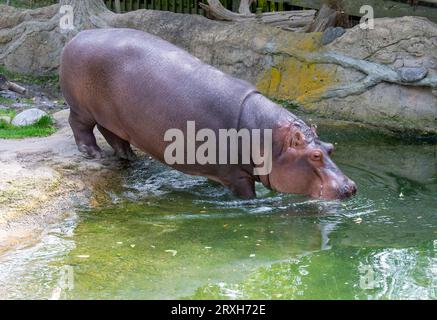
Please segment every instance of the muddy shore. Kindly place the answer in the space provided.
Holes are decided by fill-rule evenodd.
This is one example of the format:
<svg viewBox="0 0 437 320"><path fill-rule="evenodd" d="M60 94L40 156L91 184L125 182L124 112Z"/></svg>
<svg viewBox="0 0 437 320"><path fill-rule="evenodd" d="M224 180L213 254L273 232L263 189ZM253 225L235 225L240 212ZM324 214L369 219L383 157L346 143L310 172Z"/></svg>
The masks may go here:
<svg viewBox="0 0 437 320"><path fill-rule="evenodd" d="M24 245L37 240L42 231L50 224L56 222L72 213L73 207L90 204L95 200L92 195L92 191L96 184L114 174L114 169L121 163L111 156L112 152L102 136L96 132L98 142L108 156L102 160L93 160L84 158L77 150L72 133L67 121L69 113L68 109L53 114L58 129L56 133L51 136L43 138L29 138L18 140L6 140L0 139L0 254L17 245Z"/></svg>

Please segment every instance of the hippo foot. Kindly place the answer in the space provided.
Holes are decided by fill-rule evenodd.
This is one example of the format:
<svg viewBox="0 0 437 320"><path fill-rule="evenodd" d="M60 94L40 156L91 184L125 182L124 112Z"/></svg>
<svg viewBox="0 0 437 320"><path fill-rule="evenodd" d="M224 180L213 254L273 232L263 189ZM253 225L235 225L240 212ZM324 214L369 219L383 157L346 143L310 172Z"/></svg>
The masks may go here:
<svg viewBox="0 0 437 320"><path fill-rule="evenodd" d="M129 148L128 150L119 150L115 151L115 154L118 158L129 161L135 161L137 158L136 154Z"/></svg>
<svg viewBox="0 0 437 320"><path fill-rule="evenodd" d="M135 154L132 150L129 142L121 138L112 132L100 125L97 125L98 129L102 134L108 143L113 149L115 152L115 156L116 156L122 159L131 161L136 159L136 155Z"/></svg>
<svg viewBox="0 0 437 320"><path fill-rule="evenodd" d="M100 148L92 147L84 145L80 145L78 149L86 158L91 159L101 159L105 157L104 153Z"/></svg>

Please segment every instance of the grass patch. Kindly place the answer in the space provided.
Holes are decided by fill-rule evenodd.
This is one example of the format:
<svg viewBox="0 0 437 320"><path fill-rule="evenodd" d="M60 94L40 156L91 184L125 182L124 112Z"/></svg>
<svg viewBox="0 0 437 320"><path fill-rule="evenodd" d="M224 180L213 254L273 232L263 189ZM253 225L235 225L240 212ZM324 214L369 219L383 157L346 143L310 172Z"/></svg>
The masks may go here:
<svg viewBox="0 0 437 320"><path fill-rule="evenodd" d="M56 131L52 117L48 116L43 116L39 121L32 125L20 127L14 126L4 121L0 120L0 138L5 139L17 139L29 137L41 137L48 136L52 134ZM12 116L9 114L3 113L0 109L1 114Z"/></svg>
<svg viewBox="0 0 437 320"><path fill-rule="evenodd" d="M0 74L3 74L9 80L13 82L21 83L34 84L59 88L59 75L55 74L40 76L36 76L28 74L22 74L11 71L7 69L4 65L0 65Z"/></svg>
<svg viewBox="0 0 437 320"><path fill-rule="evenodd" d="M0 96L0 103L1 105L10 106L15 102L15 100L11 98L6 98L2 96Z"/></svg>
<svg viewBox="0 0 437 320"><path fill-rule="evenodd" d="M279 99L271 97L270 98L271 100L276 103L283 106L283 107L291 110L295 110L299 109L299 106L295 102L288 100Z"/></svg>
<svg viewBox="0 0 437 320"><path fill-rule="evenodd" d="M16 111L13 109L0 109L0 116L8 116L12 118L16 115Z"/></svg>
<svg viewBox="0 0 437 320"><path fill-rule="evenodd" d="M54 4L58 1L54 0L11 0L10 3L11 6L19 8L37 8ZM0 0L0 4L6 4L6 0Z"/></svg>
<svg viewBox="0 0 437 320"><path fill-rule="evenodd" d="M13 105L12 104L16 103L20 103L29 105L33 105L34 104L34 100L31 98L26 98L20 97L15 99L13 98L8 98L1 96L0 97L0 105L4 105L9 107Z"/></svg>

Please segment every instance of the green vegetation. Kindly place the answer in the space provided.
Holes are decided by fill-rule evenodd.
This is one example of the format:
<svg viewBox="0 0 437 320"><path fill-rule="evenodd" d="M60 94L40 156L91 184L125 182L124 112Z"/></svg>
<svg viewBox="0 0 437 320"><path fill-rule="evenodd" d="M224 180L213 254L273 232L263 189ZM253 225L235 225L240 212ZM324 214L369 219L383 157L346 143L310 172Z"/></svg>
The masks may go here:
<svg viewBox="0 0 437 320"><path fill-rule="evenodd" d="M15 110L11 109L0 109L0 116L7 116L12 118L14 117L16 113ZM0 103L2 102L2 98L0 95Z"/></svg>
<svg viewBox="0 0 437 320"><path fill-rule="evenodd" d="M58 74L54 74L41 76L36 76L28 74L22 74L11 71L7 69L4 65L0 65L0 74L5 75L8 80L15 82L21 83L34 84L59 88L59 78Z"/></svg>
<svg viewBox="0 0 437 320"><path fill-rule="evenodd" d="M32 125L20 127L14 126L6 121L4 120L0 120L0 139L16 139L28 137L41 137L50 135L55 132L54 121L50 116L45 116L36 123ZM59 80L58 75L36 76L25 74L20 74L9 70L2 65L0 65L0 73L6 76L8 80L15 82L29 84L37 84L35 85L54 87L59 90ZM32 99L23 97L18 99L8 98L0 96L0 104L9 107L16 102L32 105L33 101ZM6 116L12 119L17 111L11 108L0 109L0 116Z"/></svg>
<svg viewBox="0 0 437 320"><path fill-rule="evenodd" d="M0 96L0 105L10 106L15 103L18 102L18 103L22 103L30 105L32 105L34 102L32 98L17 98L17 99L2 97L4 96Z"/></svg>
<svg viewBox="0 0 437 320"><path fill-rule="evenodd" d="M57 3L57 1L55 0L10 0L10 5L15 7L24 8L35 8L42 7L50 5ZM6 4L7 0L0 0L0 4Z"/></svg>
<svg viewBox="0 0 437 320"><path fill-rule="evenodd" d="M11 106L15 101L15 100L10 98L6 98L2 96L0 96L0 105L2 105ZM0 113L1 115L1 111L0 109Z"/></svg>
<svg viewBox="0 0 437 320"><path fill-rule="evenodd" d="M4 120L0 120L0 139L18 139L28 137L42 137L52 135L55 131L54 122L51 116L44 116L36 123L32 125L20 127L14 126ZM0 116L7 116L12 119L15 115L15 110L11 109L6 109L4 110L0 109Z"/></svg>
<svg viewBox="0 0 437 320"><path fill-rule="evenodd" d="M274 97L269 97L272 101L283 106L283 107L288 109L293 110L299 109L299 105L295 102L290 100L279 99Z"/></svg>

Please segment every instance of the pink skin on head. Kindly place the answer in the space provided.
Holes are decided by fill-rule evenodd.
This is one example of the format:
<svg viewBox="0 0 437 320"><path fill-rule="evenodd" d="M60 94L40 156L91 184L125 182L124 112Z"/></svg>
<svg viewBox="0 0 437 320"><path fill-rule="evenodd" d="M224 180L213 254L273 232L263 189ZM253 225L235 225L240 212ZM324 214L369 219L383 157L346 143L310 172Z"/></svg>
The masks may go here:
<svg viewBox="0 0 437 320"><path fill-rule="evenodd" d="M296 127L292 123L278 125L280 126L273 131L273 141L282 143L274 143L273 148L273 160L271 173L267 176L260 176L261 180L266 185L272 189L280 192L306 195L311 197L332 200L348 198L356 193L356 186L354 182L344 175L331 159L330 156L334 149L332 144L321 142L318 138L313 127L313 137L307 137Z"/></svg>

